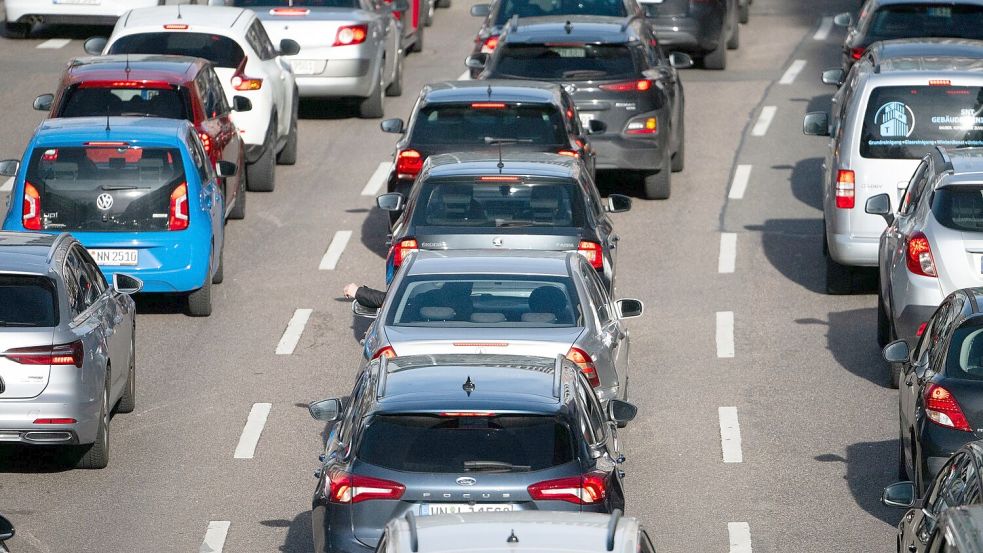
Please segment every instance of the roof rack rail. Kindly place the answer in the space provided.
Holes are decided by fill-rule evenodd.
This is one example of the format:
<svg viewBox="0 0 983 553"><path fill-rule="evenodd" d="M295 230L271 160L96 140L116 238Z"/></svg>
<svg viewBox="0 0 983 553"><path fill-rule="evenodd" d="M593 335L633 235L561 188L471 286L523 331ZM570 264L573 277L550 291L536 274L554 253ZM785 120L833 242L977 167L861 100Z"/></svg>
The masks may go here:
<svg viewBox="0 0 983 553"><path fill-rule="evenodd" d="M946 149L942 146L936 146L937 151L939 152L942 158L944 166L943 169L946 171L954 172L954 168L949 154Z"/></svg>
<svg viewBox="0 0 983 553"><path fill-rule="evenodd" d="M615 534L618 524L623 514L621 509L615 509L611 514L607 529L607 534L606 551L613 551L615 542Z"/></svg>
<svg viewBox="0 0 983 553"><path fill-rule="evenodd" d="M52 243L48 251L46 258L46 263L50 263L53 257L55 252L62 242L67 239L71 239L71 235L67 232L61 232L55 239Z"/></svg>
<svg viewBox="0 0 983 553"><path fill-rule="evenodd" d="M554 368L553 394L559 401L561 398L561 390L562 372L564 356L561 354L557 354L555 361Z"/></svg>
<svg viewBox="0 0 983 553"><path fill-rule="evenodd" d="M410 549L412 553L417 553L419 548L416 517L412 510L406 513L405 518L409 526L410 542Z"/></svg>
<svg viewBox="0 0 983 553"><path fill-rule="evenodd" d="M376 391L376 399L382 399L385 395L388 372L388 361L389 359L387 355L383 355L379 357L378 371L378 375Z"/></svg>

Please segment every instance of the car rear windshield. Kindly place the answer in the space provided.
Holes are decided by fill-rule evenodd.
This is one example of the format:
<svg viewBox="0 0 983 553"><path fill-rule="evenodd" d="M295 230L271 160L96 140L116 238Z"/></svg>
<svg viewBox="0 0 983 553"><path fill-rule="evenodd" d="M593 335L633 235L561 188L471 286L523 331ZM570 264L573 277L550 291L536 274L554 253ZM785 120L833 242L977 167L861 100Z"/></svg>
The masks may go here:
<svg viewBox="0 0 983 553"><path fill-rule="evenodd" d="M938 222L945 227L960 231L973 232L983 232L983 184L979 187L944 187L937 190L934 195L932 202L932 212Z"/></svg>
<svg viewBox="0 0 983 553"><path fill-rule="evenodd" d="M37 194L43 228L48 230L109 231L150 231L167 229L171 194L179 186L185 183L185 174L179 149L105 146L84 146L79 147L39 148L32 152L28 169L25 198L32 192L28 186Z"/></svg>
<svg viewBox="0 0 983 553"><path fill-rule="evenodd" d="M234 0L232 6L249 8L260 7L285 7L289 6L294 7L334 7L351 8L358 7L358 0L258 0Z"/></svg>
<svg viewBox="0 0 983 553"><path fill-rule="evenodd" d="M922 4L900 4L883 6L872 15L866 35L868 43L882 40L921 37L956 37L974 39L983 38L983 6L966 4L943 4L934 2Z"/></svg>
<svg viewBox="0 0 983 553"><path fill-rule="evenodd" d="M413 127L411 141L418 145L439 144L486 144L486 138L512 139L539 145L564 145L568 143L564 122L558 109L553 104L518 104L494 102L432 104L420 109Z"/></svg>
<svg viewBox="0 0 983 553"><path fill-rule="evenodd" d="M211 62L214 66L224 68L237 68L245 57L241 47L232 39L217 34L186 32L181 32L163 32L128 35L120 38L111 45L108 54L153 54L186 56L203 58Z"/></svg>
<svg viewBox="0 0 983 553"><path fill-rule="evenodd" d="M54 283L48 278L40 276L31 276L0 274L0 327L53 327L58 325L57 303Z"/></svg>
<svg viewBox="0 0 983 553"><path fill-rule="evenodd" d="M377 466L406 472L437 473L535 471L562 465L575 460L574 444L570 428L552 416L507 414L484 416L395 415L378 415L373 417L364 431L357 454L359 460Z"/></svg>
<svg viewBox="0 0 983 553"><path fill-rule="evenodd" d="M432 180L423 184L416 200L417 209L414 213L413 223L418 226L481 228L556 227L584 227L586 216L583 195L576 182L519 183L499 182L436 182Z"/></svg>
<svg viewBox="0 0 983 553"><path fill-rule="evenodd" d="M866 158L893 159L919 159L931 152L938 146L953 148L983 145L983 87L947 86L947 81L941 81L938 86L894 86L878 87L871 91L863 123L860 144L860 154Z"/></svg>
<svg viewBox="0 0 983 553"><path fill-rule="evenodd" d="M538 80L601 80L629 78L636 73L636 66L632 50L625 44L505 44L492 69L492 77L524 78Z"/></svg>
<svg viewBox="0 0 983 553"><path fill-rule="evenodd" d="M495 25L503 25L514 15L524 18L528 17L574 15L624 17L628 15L624 0L503 0L495 21Z"/></svg>
<svg viewBox="0 0 983 553"><path fill-rule="evenodd" d="M965 325L955 330L951 340L946 361L946 376L974 380L983 380L983 325L977 324Z"/></svg>
<svg viewBox="0 0 983 553"><path fill-rule="evenodd" d="M582 325L579 302L570 278L550 277L531 277L520 275L504 275L484 278L462 277L449 278L422 275L405 278L396 293L397 303L390 309L387 324L400 326L453 327L568 327Z"/></svg>
<svg viewBox="0 0 983 553"><path fill-rule="evenodd" d="M186 94L175 87L148 88L144 86L119 87L83 85L70 86L66 91L62 106L57 116L62 117L111 116L146 116L176 119L192 120L191 111L186 101Z"/></svg>

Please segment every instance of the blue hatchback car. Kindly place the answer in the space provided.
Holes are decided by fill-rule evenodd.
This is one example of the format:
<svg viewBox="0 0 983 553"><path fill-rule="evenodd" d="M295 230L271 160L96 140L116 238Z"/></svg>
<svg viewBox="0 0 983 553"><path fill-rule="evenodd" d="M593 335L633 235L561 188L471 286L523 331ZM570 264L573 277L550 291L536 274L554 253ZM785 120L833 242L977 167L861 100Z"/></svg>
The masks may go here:
<svg viewBox="0 0 983 553"><path fill-rule="evenodd" d="M150 118L89 117L45 120L37 129L21 161L1 162L0 173L16 176L3 226L4 230L71 233L84 245L109 279L119 270L144 280L143 292L186 294L191 316L208 316L211 312L211 284L221 282L225 206L217 178L235 172L234 164L224 161L213 167L204 151L194 127L188 121Z"/></svg>

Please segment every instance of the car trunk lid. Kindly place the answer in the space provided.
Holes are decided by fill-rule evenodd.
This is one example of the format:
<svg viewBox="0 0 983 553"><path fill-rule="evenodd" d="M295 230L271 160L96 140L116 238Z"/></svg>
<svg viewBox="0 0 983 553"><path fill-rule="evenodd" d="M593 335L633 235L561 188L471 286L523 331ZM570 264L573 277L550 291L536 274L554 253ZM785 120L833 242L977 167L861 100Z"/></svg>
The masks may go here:
<svg viewBox="0 0 983 553"><path fill-rule="evenodd" d="M557 251L576 251L583 232L577 228L538 228L527 226L517 227L483 228L471 233L453 233L459 229L436 227L420 228L416 238L421 249L440 250L479 249L507 249Z"/></svg>
<svg viewBox="0 0 983 553"><path fill-rule="evenodd" d="M397 355L437 354L442 353L494 353L554 357L559 354L565 355L578 338L585 330L581 327L545 328L537 326L532 333L530 327L499 327L485 325L465 328L431 327L402 327L386 326L385 333ZM476 309L480 307L480 300L475 305Z"/></svg>
<svg viewBox="0 0 983 553"><path fill-rule="evenodd" d="M53 344L53 328L17 327L0 327L0 400L9 399L22 399L36 397L45 389L49 381L51 365L20 362L14 359L11 350L22 348L50 348Z"/></svg>

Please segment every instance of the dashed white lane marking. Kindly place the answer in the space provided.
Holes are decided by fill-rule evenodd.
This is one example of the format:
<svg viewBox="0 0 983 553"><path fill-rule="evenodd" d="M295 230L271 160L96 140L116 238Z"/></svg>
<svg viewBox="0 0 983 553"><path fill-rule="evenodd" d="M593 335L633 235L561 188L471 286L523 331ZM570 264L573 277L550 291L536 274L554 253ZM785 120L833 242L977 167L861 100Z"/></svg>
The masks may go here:
<svg viewBox="0 0 983 553"><path fill-rule="evenodd" d="M211 521L208 525L204 538L199 549L199 553L221 553L223 550L228 531L231 523L230 521Z"/></svg>
<svg viewBox="0 0 983 553"><path fill-rule="evenodd" d="M371 176L361 191L361 196L373 196L378 193L389 174L392 163L390 162L382 162Z"/></svg>
<svg viewBox="0 0 983 553"><path fill-rule="evenodd" d="M70 43L72 41L69 39L50 39L37 45L36 48L41 49L58 49L62 48Z"/></svg>
<svg viewBox="0 0 983 553"><path fill-rule="evenodd" d="M728 527L729 538L730 544L729 553L752 553L750 530L749 524L745 522L729 522Z"/></svg>
<svg viewBox="0 0 983 553"><path fill-rule="evenodd" d="M779 81L779 84L785 85L792 84L805 67L807 61L799 59L794 61L785 72Z"/></svg>
<svg viewBox="0 0 983 553"><path fill-rule="evenodd" d="M292 354L313 311L312 309L306 308L302 308L296 310L293 316L288 323L286 328L276 348L275 353L279 355L288 355Z"/></svg>
<svg viewBox="0 0 983 553"><path fill-rule="evenodd" d="M0 192L11 192L14 182L14 177L11 177L0 186Z"/></svg>
<svg viewBox="0 0 983 553"><path fill-rule="evenodd" d="M718 410L721 440L723 463L741 463L743 459L742 451L741 436L736 407L719 407Z"/></svg>
<svg viewBox="0 0 983 553"><path fill-rule="evenodd" d="M751 131L752 136L760 137L766 134L776 114L777 110L777 106L764 106L762 109L758 119Z"/></svg>
<svg viewBox="0 0 983 553"><path fill-rule="evenodd" d="M718 273L734 273L736 262L736 247L737 237L736 233L722 233L721 235L719 256L718 261Z"/></svg>
<svg viewBox="0 0 983 553"><path fill-rule="evenodd" d="M252 459L272 406L272 403L255 403L252 407L234 453L234 459Z"/></svg>
<svg viewBox="0 0 983 553"><path fill-rule="evenodd" d="M320 262L319 270L334 270L344 250L352 235L352 231L346 230L336 232L333 238Z"/></svg>
<svg viewBox="0 0 983 553"><path fill-rule="evenodd" d="M737 166L732 182L728 197L731 199L742 199L746 191L749 182L752 166L743 164Z"/></svg>
<svg viewBox="0 0 983 553"><path fill-rule="evenodd" d="M718 358L733 358L735 355L734 338L734 313L729 311L716 313L716 349Z"/></svg>
<svg viewBox="0 0 983 553"><path fill-rule="evenodd" d="M813 36L813 39L819 41L826 40L831 32L833 25L833 17L829 16L822 18L821 22L817 30Z"/></svg>
<svg viewBox="0 0 983 553"><path fill-rule="evenodd" d="M470 75L470 71L466 70L456 79L459 80L471 80Z"/></svg>

